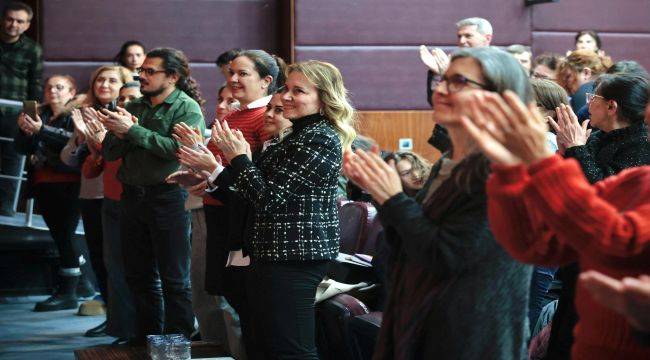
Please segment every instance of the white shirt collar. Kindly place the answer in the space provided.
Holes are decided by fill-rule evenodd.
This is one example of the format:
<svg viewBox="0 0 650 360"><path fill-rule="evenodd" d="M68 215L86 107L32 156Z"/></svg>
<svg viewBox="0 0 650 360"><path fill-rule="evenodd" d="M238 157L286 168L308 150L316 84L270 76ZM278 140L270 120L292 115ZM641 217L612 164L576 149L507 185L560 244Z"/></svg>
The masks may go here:
<svg viewBox="0 0 650 360"><path fill-rule="evenodd" d="M241 109L252 109L256 108L265 107L270 101L273 95L269 95L262 98L256 100L252 102L247 106Z"/></svg>

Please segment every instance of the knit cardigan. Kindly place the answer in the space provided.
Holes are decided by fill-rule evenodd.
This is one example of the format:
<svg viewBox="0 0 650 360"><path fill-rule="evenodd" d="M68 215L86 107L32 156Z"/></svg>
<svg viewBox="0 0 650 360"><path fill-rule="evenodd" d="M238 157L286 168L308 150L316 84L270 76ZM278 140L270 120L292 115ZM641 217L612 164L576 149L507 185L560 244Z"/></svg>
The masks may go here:
<svg viewBox="0 0 650 360"><path fill-rule="evenodd" d="M579 261L582 271L595 270L616 278L650 273L650 167L632 168L591 186L585 178L576 160L563 160L556 155L532 166L527 171L523 166L509 167L493 167L494 171L487 185L490 226L497 239L512 256L523 262L555 266ZM584 289L578 286L575 301L580 320L574 330L575 340L572 350L572 359L650 359L650 348L641 348L633 338L631 329L623 317L597 303Z"/></svg>
<svg viewBox="0 0 650 360"><path fill-rule="evenodd" d="M231 169L234 180L234 188L240 196L252 203L255 210L255 218L250 240L254 259L260 261L319 260L335 258L338 254L340 238L339 221L336 204L338 179L342 163L342 147L337 133L327 120L317 113L293 121L293 132L277 144L270 147L260 155L257 166L245 155L241 155L231 160Z"/></svg>

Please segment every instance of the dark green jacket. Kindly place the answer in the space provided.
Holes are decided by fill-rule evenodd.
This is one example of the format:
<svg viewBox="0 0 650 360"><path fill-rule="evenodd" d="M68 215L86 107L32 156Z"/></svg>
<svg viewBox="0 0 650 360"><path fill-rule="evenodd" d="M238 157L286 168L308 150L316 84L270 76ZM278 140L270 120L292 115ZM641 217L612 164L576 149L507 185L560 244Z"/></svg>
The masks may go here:
<svg viewBox="0 0 650 360"><path fill-rule="evenodd" d="M149 99L145 97L132 101L127 106L127 111L138 118L138 124L132 126L123 140L110 133L106 137L103 143L104 156L107 161L116 160L122 157L123 161L118 173L118 179L124 184L140 186L162 184L168 175L176 171L180 167L176 154L179 144L172 136L174 125L183 122L192 127L198 127L202 133L205 127L203 116L199 104L182 91L177 89L159 105L152 107Z"/></svg>

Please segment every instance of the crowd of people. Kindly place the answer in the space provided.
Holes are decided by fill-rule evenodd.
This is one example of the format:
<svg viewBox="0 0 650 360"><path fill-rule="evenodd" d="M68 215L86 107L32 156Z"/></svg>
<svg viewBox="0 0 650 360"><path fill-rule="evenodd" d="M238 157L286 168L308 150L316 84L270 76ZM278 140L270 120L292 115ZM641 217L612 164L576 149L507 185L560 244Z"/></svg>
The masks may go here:
<svg viewBox="0 0 650 360"><path fill-rule="evenodd" d="M216 120L204 119L204 100L182 51L170 48L147 49L138 41L125 42L112 65L101 66L92 73L87 94L78 94L74 78L61 73L44 79L43 102L35 115L0 107L4 129L14 126L14 144L2 148L3 171L12 150L27 157L28 195L34 198L60 253L59 284L51 297L36 304L35 312L77 308L79 299L95 295L73 234L81 217L91 263L106 310L106 322L86 332L86 336L114 336L116 345L144 346L148 334L179 334L225 345L237 359L317 359L315 295L340 247L339 199L373 202L384 229L378 245L384 249L386 301L374 359L462 358L519 359L640 359L650 357L650 255L648 221L650 211L650 147L648 136L650 86L647 71L633 60L612 63L595 31L578 32L574 48L565 55L545 53L533 58L531 48L516 44L503 49L490 46L494 30L487 19L469 18L457 22L458 50L451 54L421 46L419 55L427 69L427 98L434 109L431 142L443 155L433 164L413 152L381 152L373 141L355 133L356 116L341 74L333 64L315 60L287 64L281 58L258 49L231 49L215 60L226 81L217 92ZM41 97L41 48L24 35L34 12L25 4L12 1L3 11L1 57L29 69L7 74L8 65L1 63L0 98L21 100ZM241 328L242 345L229 340L231 328ZM559 299L553 297L552 286L560 288Z"/></svg>

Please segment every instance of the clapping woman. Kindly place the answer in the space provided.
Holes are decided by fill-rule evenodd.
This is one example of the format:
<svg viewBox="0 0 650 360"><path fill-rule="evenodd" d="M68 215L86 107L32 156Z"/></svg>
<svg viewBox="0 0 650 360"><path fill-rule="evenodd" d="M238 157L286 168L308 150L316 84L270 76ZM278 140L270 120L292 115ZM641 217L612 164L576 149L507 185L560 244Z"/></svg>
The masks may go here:
<svg viewBox="0 0 650 360"><path fill-rule="evenodd" d="M521 66L511 55L494 48L461 49L452 56L450 65L433 94L435 122L445 126L451 140L451 147L434 166L424 187L413 200L405 193L397 171L377 155L360 151L346 155L344 168L349 178L373 196L378 206L378 213L386 230L386 238L395 250L389 299L383 318L375 359L523 359L526 355L528 294L530 285L531 268L512 259L494 239L487 222L485 184L489 171L489 163L461 124L461 117L471 109L465 104L477 91L498 92L512 89L522 101L532 102L532 92L527 75Z"/></svg>
<svg viewBox="0 0 650 360"><path fill-rule="evenodd" d="M475 99L472 119L464 118L463 124L485 154L493 163L494 172L487 184L488 206L490 225L497 239L511 255L523 262L546 265L561 265L578 261L583 272L593 270L616 279L650 273L650 239L647 225L650 214L650 170L647 166L626 170L594 185L590 185L578 163L553 154L546 144L544 120L533 105L526 106L511 93L501 97L488 95L498 107L488 108L484 99ZM571 359L650 359L650 348L639 346L625 317L603 306L581 286L577 286L575 299L579 320L574 329L575 339L571 351Z"/></svg>
<svg viewBox="0 0 650 360"><path fill-rule="evenodd" d="M251 161L247 144L240 131L230 129L228 122L216 125L216 142L230 164L236 192L254 206L254 224L250 235L252 268L250 279L254 293L250 295L254 300L252 316L262 332L261 338L263 353L269 358L289 358L316 359L314 298L317 286L324 277L329 261L338 255L340 237L336 198L338 176L341 168L343 150L349 147L355 133L351 125L355 113L349 103L341 74L337 68L327 62L309 61L289 66L286 89L282 97L284 114L293 124L291 133L263 152L256 164Z"/></svg>

